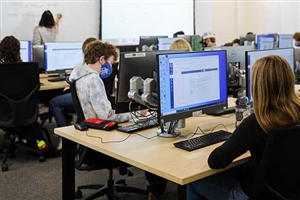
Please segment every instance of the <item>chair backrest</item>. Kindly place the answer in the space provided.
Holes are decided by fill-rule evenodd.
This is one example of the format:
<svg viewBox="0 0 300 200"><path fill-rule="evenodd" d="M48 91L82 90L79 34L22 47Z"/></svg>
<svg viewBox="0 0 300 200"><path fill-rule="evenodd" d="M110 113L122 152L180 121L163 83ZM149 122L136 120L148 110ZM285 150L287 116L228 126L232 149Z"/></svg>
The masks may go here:
<svg viewBox="0 0 300 200"><path fill-rule="evenodd" d="M36 121L38 116L38 98L40 85L39 74L39 68L38 63L31 62L21 63L6 63L0 64L0 126L9 127L19 127L28 125Z"/></svg>
<svg viewBox="0 0 300 200"><path fill-rule="evenodd" d="M66 80L69 85L70 85L70 89L73 103L74 107L76 113L78 118L77 121L80 122L84 121L85 119L85 118L79 99L77 93L76 86L76 82L74 81L75 82L70 81L68 77L67 76Z"/></svg>
<svg viewBox="0 0 300 200"><path fill-rule="evenodd" d="M283 199L300 200L300 147L299 143L300 139L300 124L292 126L275 129L270 133L260 165L257 174L255 178L253 192L251 199L273 199L271 200Z"/></svg>

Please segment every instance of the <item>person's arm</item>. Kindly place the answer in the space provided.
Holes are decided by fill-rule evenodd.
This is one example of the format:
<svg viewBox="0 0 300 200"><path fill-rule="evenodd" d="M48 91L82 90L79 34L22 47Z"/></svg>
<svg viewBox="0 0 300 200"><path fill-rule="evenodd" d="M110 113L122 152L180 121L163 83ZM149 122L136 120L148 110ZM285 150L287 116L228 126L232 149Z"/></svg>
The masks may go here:
<svg viewBox="0 0 300 200"><path fill-rule="evenodd" d="M59 23L62 17L62 14L58 13L60 14L57 14L56 21L55 20L55 25L58 29L59 27Z"/></svg>
<svg viewBox="0 0 300 200"><path fill-rule="evenodd" d="M115 114L115 110L112 109L111 104L107 98L107 96L103 82L102 83L100 79L93 78L90 83L90 87L88 89L89 100L96 114L99 119L114 120L118 122L122 122L127 121L130 119L130 114L128 113L119 114Z"/></svg>
<svg viewBox="0 0 300 200"><path fill-rule="evenodd" d="M40 33L38 27L35 27L33 32L33 36L32 45L41 45L42 43L42 41Z"/></svg>
<svg viewBox="0 0 300 200"><path fill-rule="evenodd" d="M262 135L263 131L256 120L254 114L245 119L238 127L226 142L225 142L219 147L214 150L210 155L208 159L208 163L210 168L214 169L223 168L227 167L233 160L246 152L256 145L260 140L264 136Z"/></svg>

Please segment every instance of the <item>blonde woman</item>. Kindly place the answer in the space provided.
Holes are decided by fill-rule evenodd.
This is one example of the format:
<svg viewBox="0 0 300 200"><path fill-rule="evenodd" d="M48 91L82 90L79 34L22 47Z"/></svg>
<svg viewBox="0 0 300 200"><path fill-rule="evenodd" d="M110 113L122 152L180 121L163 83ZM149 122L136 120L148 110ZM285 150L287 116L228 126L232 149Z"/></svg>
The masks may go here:
<svg viewBox="0 0 300 200"><path fill-rule="evenodd" d="M227 167L233 160L249 150L251 154L250 160L240 169L236 168L218 174L195 182L188 185L187 200L212 199L246 199L251 193L254 178L262 156L269 133L274 128L298 124L300 123L300 98L296 96L294 82L294 74L288 62L282 57L273 55L262 58L256 61L252 67L251 88L251 92L253 97L254 109L254 113L244 120L234 132L232 136L224 143L210 154L208 161L209 166L214 169L223 168Z"/></svg>
<svg viewBox="0 0 300 200"><path fill-rule="evenodd" d="M179 39L175 41L171 44L170 49L171 50L183 49L187 49L191 52L193 51L190 44L184 39Z"/></svg>

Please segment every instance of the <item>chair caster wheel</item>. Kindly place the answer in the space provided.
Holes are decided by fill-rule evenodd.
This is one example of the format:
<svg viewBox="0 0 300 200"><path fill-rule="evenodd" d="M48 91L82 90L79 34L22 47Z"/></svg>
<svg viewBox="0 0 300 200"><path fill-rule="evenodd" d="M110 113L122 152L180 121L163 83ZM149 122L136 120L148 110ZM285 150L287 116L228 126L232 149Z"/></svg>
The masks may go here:
<svg viewBox="0 0 300 200"><path fill-rule="evenodd" d="M1 167L3 172L6 171L8 171L8 165L6 164L2 164Z"/></svg>
<svg viewBox="0 0 300 200"><path fill-rule="evenodd" d="M82 191L79 189L78 189L75 194L75 199L81 199L82 197Z"/></svg>
<svg viewBox="0 0 300 200"><path fill-rule="evenodd" d="M45 156L41 155L40 155L38 159L39 159L39 162L45 162L46 160Z"/></svg>

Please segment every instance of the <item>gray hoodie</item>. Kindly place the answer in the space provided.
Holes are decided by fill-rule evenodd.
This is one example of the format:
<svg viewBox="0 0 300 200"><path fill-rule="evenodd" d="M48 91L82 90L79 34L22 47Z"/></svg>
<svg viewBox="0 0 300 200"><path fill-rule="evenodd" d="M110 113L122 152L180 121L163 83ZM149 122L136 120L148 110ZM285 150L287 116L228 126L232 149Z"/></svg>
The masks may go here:
<svg viewBox="0 0 300 200"><path fill-rule="evenodd" d="M75 66L69 78L72 82L76 81L76 89L78 97L86 119L91 118L97 118L107 120L114 120L120 122L128 121L131 117L129 113L119 114L115 114L115 110L113 110L111 104L108 100L103 81L99 76L98 72L85 65L81 63L75 64Z"/></svg>

